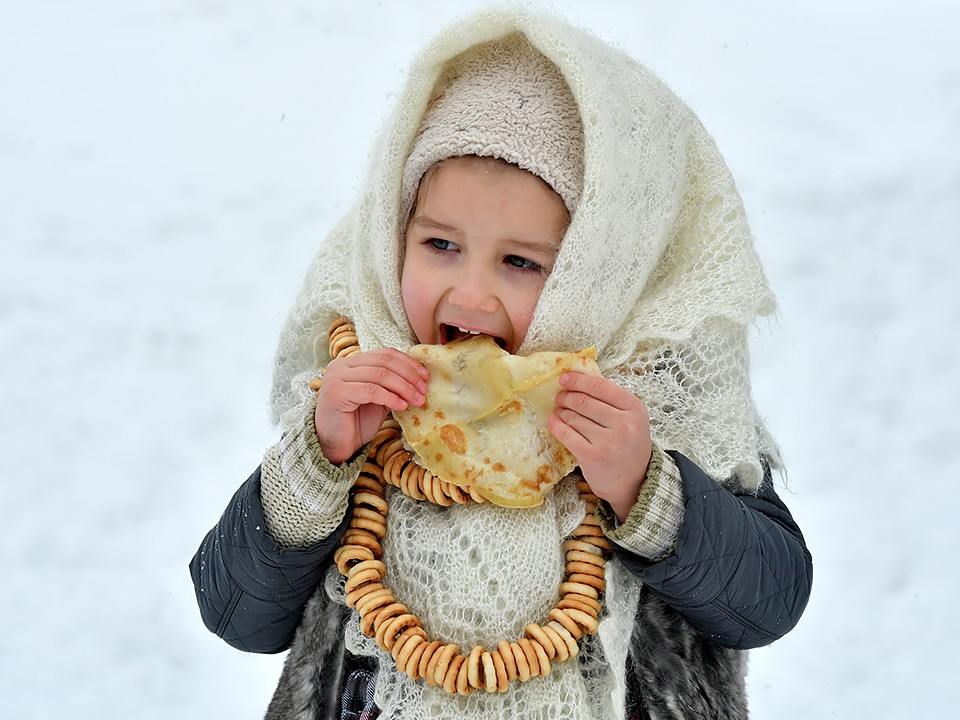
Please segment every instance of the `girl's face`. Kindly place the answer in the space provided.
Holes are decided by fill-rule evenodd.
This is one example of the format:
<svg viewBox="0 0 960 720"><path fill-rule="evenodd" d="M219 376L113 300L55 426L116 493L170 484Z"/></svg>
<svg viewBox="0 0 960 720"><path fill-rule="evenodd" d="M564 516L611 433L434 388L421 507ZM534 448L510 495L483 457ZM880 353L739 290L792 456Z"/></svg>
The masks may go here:
<svg viewBox="0 0 960 720"><path fill-rule="evenodd" d="M418 340L421 344L444 344L469 334L483 333L492 337L508 352L515 353L523 342L541 292L551 270L570 218L561 197L539 177L508 163L472 156L445 160L429 169L421 182L414 211L407 227L401 283L403 305Z"/></svg>

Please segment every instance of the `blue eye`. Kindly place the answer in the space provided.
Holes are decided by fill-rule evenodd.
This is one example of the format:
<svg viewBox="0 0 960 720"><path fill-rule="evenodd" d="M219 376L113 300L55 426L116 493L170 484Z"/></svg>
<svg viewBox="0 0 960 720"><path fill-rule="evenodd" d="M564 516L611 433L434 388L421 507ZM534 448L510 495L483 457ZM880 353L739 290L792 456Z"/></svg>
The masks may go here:
<svg viewBox="0 0 960 720"><path fill-rule="evenodd" d="M509 265L519 270L526 272L543 272L543 267L537 263L515 255L507 255L504 261Z"/></svg>
<svg viewBox="0 0 960 720"><path fill-rule="evenodd" d="M456 248L455 244L446 240L436 238L427 239L427 243L434 251L442 252L452 250Z"/></svg>

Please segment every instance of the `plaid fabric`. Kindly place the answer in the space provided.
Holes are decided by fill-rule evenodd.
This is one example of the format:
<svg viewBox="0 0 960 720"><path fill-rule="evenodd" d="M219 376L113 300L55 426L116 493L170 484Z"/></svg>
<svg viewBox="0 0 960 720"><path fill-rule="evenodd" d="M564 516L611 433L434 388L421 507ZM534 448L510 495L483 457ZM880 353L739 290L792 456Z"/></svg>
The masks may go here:
<svg viewBox="0 0 960 720"><path fill-rule="evenodd" d="M353 670L348 676L344 685L341 704L341 720L376 720L381 712L374 702L375 680L375 673L365 670Z"/></svg>

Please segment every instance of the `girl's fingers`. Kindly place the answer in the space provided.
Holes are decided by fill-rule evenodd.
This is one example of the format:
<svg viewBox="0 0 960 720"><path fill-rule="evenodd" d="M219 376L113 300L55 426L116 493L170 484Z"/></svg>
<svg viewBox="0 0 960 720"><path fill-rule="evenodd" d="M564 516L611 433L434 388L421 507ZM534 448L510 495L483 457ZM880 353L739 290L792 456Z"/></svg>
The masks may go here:
<svg viewBox="0 0 960 720"><path fill-rule="evenodd" d="M589 441L575 429L566 423L555 414L548 417L547 422L548 429L578 460L583 453L583 450L589 446Z"/></svg>
<svg viewBox="0 0 960 720"><path fill-rule="evenodd" d="M406 378L413 384L429 381L429 372L423 364L408 355L397 350L388 348L380 350L360 353L331 361L327 369L327 374L332 370L336 372L347 368L370 367L380 367L389 369Z"/></svg>
<svg viewBox="0 0 960 720"><path fill-rule="evenodd" d="M604 378L575 372L569 372L561 375L559 381L562 387L568 391L582 393L597 399L619 410L628 410L637 400L636 396L612 382Z"/></svg>
<svg viewBox="0 0 960 720"><path fill-rule="evenodd" d="M553 413L562 423L573 430L587 442L589 443L608 427L601 424L589 417L569 409L563 408L556 408Z"/></svg>
<svg viewBox="0 0 960 720"><path fill-rule="evenodd" d="M423 402L427 389L426 379L422 374L428 372L420 363L396 351L390 351L397 354L392 357L386 353L380 352L363 354L377 357L362 358L356 361L355 356L332 362L328 367L324 377L324 385L338 397L353 400L356 405L371 401L372 396L383 397L374 391L374 386L387 390L409 404L419 405ZM393 362L400 359L396 356L406 357L406 361ZM391 409L401 409L390 404Z"/></svg>
<svg viewBox="0 0 960 720"><path fill-rule="evenodd" d="M425 366L419 361L407 354L392 348L387 348L382 350L354 356L356 359L365 355L371 355L374 360L394 369L400 373L406 375L425 381L429 379L429 372Z"/></svg>
<svg viewBox="0 0 960 720"><path fill-rule="evenodd" d="M404 410L410 405L421 406L425 398L424 394L394 376L384 380L380 378L372 379L357 376L351 380L342 380L337 383L325 383L321 390L335 409L341 412L352 412L363 405L374 404L381 405L393 410Z"/></svg>
<svg viewBox="0 0 960 720"><path fill-rule="evenodd" d="M605 428L611 428L616 422L618 413L622 413L622 411L597 398L581 392L574 392L563 390L555 398L555 411L559 410L588 419L595 424Z"/></svg>

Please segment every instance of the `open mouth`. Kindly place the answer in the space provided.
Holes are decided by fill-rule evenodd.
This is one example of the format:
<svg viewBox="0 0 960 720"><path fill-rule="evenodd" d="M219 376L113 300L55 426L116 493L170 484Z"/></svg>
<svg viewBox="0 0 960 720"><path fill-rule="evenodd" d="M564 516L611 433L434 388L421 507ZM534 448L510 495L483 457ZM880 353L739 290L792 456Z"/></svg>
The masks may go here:
<svg viewBox="0 0 960 720"><path fill-rule="evenodd" d="M470 330L456 326L445 324L440 324L440 333L441 345L471 337L484 336L491 337L501 349L505 349L506 345L506 341L502 338L490 335L474 330Z"/></svg>

